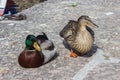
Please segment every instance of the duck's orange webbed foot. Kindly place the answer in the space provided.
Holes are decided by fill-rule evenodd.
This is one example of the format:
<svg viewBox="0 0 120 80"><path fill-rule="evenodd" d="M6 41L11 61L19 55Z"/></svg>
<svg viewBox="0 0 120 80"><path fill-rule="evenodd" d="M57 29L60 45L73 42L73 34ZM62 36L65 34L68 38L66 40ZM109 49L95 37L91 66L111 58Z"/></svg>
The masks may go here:
<svg viewBox="0 0 120 80"><path fill-rule="evenodd" d="M70 57L77 58L79 56L71 50L70 55Z"/></svg>

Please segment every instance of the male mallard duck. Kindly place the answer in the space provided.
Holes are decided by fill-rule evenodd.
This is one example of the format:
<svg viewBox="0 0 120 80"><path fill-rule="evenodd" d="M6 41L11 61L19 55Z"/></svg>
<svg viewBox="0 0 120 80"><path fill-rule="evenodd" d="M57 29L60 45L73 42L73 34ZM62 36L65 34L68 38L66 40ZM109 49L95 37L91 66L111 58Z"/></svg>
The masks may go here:
<svg viewBox="0 0 120 80"><path fill-rule="evenodd" d="M91 50L94 40L94 32L88 27L99 27L95 24L94 24L88 16L82 15L84 16L82 16L77 20L79 21L76 21L70 20L68 23L63 29L60 33L60 36L64 38L66 42L70 45L71 49L71 51L70 56L73 57L77 57L79 55L83 55L87 53ZM74 52L74 51L78 52L77 54L75 53Z"/></svg>
<svg viewBox="0 0 120 80"><path fill-rule="evenodd" d="M18 61L21 66L25 68L34 68L38 67L47 62L51 59L52 59L54 55L48 52L42 51L42 50L38 42L37 43L37 38L33 35L28 35L25 42L26 46L24 50L23 50L19 56ZM47 58L46 56L47 53Z"/></svg>
<svg viewBox="0 0 120 80"><path fill-rule="evenodd" d="M50 58L56 55L57 51L56 52L57 48L56 49L52 41L48 39L47 35L43 32L42 32L36 37L38 40L38 42L41 47L42 51L43 52L45 57L47 57L45 60L45 62L47 62L49 58Z"/></svg>
<svg viewBox="0 0 120 80"><path fill-rule="evenodd" d="M33 35L28 35L25 42L26 47L25 48L21 53L19 56L18 61L21 66L27 68L33 68L38 67L44 63L44 56L38 43L37 44L37 40L35 36Z"/></svg>

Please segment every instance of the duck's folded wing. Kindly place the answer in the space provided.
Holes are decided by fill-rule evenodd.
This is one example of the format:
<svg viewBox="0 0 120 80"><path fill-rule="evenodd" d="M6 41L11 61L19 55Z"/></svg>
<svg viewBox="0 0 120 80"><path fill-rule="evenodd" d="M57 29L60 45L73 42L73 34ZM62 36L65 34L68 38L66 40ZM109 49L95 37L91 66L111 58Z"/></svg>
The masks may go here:
<svg viewBox="0 0 120 80"><path fill-rule="evenodd" d="M44 56L44 63L48 62L49 61L53 58L54 58L54 57L57 53L57 48L54 48L54 49L50 51L51 50L42 50L42 52Z"/></svg>
<svg viewBox="0 0 120 80"><path fill-rule="evenodd" d="M94 40L94 31L90 28L87 26L86 28L92 36Z"/></svg>
<svg viewBox="0 0 120 80"><path fill-rule="evenodd" d="M48 40L47 40L41 44L41 48L44 50L50 50L54 49L54 45L52 41Z"/></svg>

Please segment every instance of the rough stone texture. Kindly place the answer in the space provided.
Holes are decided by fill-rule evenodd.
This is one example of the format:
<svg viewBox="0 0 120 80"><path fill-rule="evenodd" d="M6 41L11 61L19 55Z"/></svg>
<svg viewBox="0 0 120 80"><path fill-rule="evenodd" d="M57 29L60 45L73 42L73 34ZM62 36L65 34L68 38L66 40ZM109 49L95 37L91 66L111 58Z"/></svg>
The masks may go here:
<svg viewBox="0 0 120 80"><path fill-rule="evenodd" d="M41 3L39 2L43 2L47 0L14 0L16 4L18 7L17 6L18 11L20 11L31 7L35 5Z"/></svg>
<svg viewBox="0 0 120 80"><path fill-rule="evenodd" d="M95 29L94 28L95 34L95 44L102 48L103 48L106 53L109 53L109 57L120 58L120 34L120 26L119 28L120 20L120 7L119 9L120 4L120 0L85 0L87 1L81 0L49 0L47 1L39 4L21 12L27 15L27 20L23 21L1 21L0 24L0 46L1 44L0 53L0 80L52 80L69 80L81 69L90 61L92 60L92 57L79 57L75 59L70 57L69 56L69 50L66 49L62 43L63 40L59 35L60 30L66 25L69 20L76 20L82 15L86 15L91 16L93 21L98 25L99 25L99 28ZM24 48L24 41L27 35L29 34L33 34L37 35L40 31L44 31L48 36L54 43L58 49L59 56L54 60L49 63L42 66L38 68L33 69L29 69L21 68L18 63L17 60L20 53ZM111 72L117 68L113 66L114 64L101 64L100 66L98 65L95 69L96 76L92 77L91 73L94 74L92 72L86 76L89 76L84 79L89 80L90 80L91 77L96 80L100 77L102 76L105 79L101 78L101 79L105 80L106 79L107 80L112 76ZM108 73L104 74L99 74L102 75L98 76L101 69L99 68L102 66L104 70L106 70L106 68ZM118 75L119 75L119 71L113 71ZM119 68L120 69L118 64L117 66L116 64L118 70ZM118 80L115 76L114 80ZM107 67L111 69L113 69L111 70L107 69L107 68Z"/></svg>
<svg viewBox="0 0 120 80"><path fill-rule="evenodd" d="M114 63L110 64L111 63L105 63L107 64L103 64L96 66L96 68L94 70L90 71L90 72L86 78L83 80L119 80L120 78L119 73L120 75L120 63L116 63L118 64Z"/></svg>

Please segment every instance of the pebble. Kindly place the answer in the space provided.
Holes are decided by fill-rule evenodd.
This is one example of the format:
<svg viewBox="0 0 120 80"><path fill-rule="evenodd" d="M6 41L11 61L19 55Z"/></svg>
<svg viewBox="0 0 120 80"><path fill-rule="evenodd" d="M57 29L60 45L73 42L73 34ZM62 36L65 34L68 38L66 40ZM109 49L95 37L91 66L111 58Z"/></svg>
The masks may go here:
<svg viewBox="0 0 120 80"><path fill-rule="evenodd" d="M108 12L104 14L108 15L107 16L115 14L112 12Z"/></svg>
<svg viewBox="0 0 120 80"><path fill-rule="evenodd" d="M10 69L7 67L0 67L0 74L4 74L8 73Z"/></svg>

